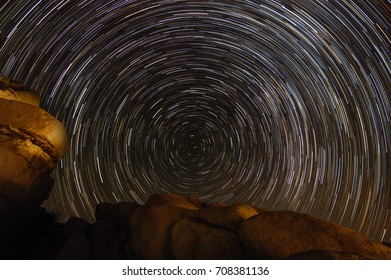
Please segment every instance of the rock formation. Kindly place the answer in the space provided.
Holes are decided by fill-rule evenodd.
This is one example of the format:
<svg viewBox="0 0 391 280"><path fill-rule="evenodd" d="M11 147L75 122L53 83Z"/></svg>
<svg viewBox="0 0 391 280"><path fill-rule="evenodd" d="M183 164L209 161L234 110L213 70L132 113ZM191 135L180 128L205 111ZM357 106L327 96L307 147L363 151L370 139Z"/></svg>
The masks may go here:
<svg viewBox="0 0 391 280"><path fill-rule="evenodd" d="M53 183L49 174L55 164L65 152L67 139L64 127L59 121L38 107L40 98L35 92L26 90L21 84L0 76L0 259L391 259L391 248L342 226L305 214L288 211L269 211L246 204L231 205L215 203L208 203L197 198L188 198L175 194L160 194L151 196L145 205L123 202L115 204L102 203L97 206L95 216L97 221L92 224L74 216L64 224L56 221L56 216L39 207L43 200L47 198Z"/></svg>
<svg viewBox="0 0 391 280"><path fill-rule="evenodd" d="M256 208L246 204L228 205L210 204L194 198L188 198L175 194L153 195L145 205L121 202L116 204L104 203L98 205L95 214L97 221L91 224L79 218L71 218L64 224L55 222L50 214L45 214L42 208L36 213L9 218L13 222L7 227L3 226L0 232L0 258L87 259L285 259L289 260L318 259L352 260L375 259L391 259L391 249L376 241L342 226L307 215L290 211L268 211ZM26 240L25 231L33 233ZM0 226L6 224L0 218Z"/></svg>
<svg viewBox="0 0 391 280"><path fill-rule="evenodd" d="M35 187L46 185L41 182L46 175L50 173L57 161L62 157L66 150L67 146L67 137L65 129L62 123L45 111L39 108L40 96L34 91L26 90L22 84L8 79L8 78L0 76L0 187L0 204L5 201L26 201L34 197L41 191L43 197L47 196L49 190L45 189L35 189Z"/></svg>

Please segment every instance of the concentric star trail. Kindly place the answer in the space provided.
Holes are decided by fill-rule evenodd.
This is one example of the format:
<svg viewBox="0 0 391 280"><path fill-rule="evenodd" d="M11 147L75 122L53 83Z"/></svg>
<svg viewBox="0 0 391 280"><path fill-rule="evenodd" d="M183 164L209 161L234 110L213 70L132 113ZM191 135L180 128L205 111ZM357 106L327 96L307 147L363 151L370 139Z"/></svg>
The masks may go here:
<svg viewBox="0 0 391 280"><path fill-rule="evenodd" d="M65 1L9 0L0 3L0 74L20 81L42 93L42 107L62 121L66 126L70 139L68 152L53 174L57 183L46 205L61 212L64 217L79 216L92 220L97 202L135 201L143 204L154 192L172 192L199 197L208 201L245 202L270 209L289 209L307 213L342 224L379 240L391 241L391 96L390 41L391 5L389 1L329 0L310 1L274 0L241 1L225 0L210 1L194 0Z"/></svg>

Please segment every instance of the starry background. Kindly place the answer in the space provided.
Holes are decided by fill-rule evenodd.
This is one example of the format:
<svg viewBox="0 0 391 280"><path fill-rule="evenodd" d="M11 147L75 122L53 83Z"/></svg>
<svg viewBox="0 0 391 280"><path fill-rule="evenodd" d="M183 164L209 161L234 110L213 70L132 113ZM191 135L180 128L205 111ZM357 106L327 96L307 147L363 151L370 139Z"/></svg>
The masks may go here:
<svg viewBox="0 0 391 280"><path fill-rule="evenodd" d="M27 87L41 91L42 107L64 123L69 135L69 150L52 174L56 183L46 207L60 211L64 219L77 215L92 221L96 204L100 202L133 201L143 204L151 194L158 192L172 192L199 197L208 201L245 202L273 210L288 209L308 213L346 226L382 241L391 241L391 100L390 39L391 5L389 1L329 0L309 1L269 0L245 1L223 0L210 1L200 0L112 0L47 0L0 0L0 74L25 83Z"/></svg>

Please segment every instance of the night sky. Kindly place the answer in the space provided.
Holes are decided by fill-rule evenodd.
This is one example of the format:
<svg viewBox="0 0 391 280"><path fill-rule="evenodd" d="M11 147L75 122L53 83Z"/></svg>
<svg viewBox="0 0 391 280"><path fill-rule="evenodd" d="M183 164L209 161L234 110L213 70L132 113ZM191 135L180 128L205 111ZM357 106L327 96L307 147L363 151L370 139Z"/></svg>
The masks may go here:
<svg viewBox="0 0 391 280"><path fill-rule="evenodd" d="M272 0L241 1L171 0L112 0L47 0L0 0L0 74L25 83L27 87L40 91L42 96L42 107L63 122L69 135L69 150L52 174L56 182L46 207L60 211L64 218L77 215L92 221L96 204L100 202L134 201L143 204L151 194L158 192L173 192L212 201L249 203L272 210L287 209L308 213L346 226L379 240L391 241L391 101L390 39L391 5L389 1L330 0L304 1Z"/></svg>

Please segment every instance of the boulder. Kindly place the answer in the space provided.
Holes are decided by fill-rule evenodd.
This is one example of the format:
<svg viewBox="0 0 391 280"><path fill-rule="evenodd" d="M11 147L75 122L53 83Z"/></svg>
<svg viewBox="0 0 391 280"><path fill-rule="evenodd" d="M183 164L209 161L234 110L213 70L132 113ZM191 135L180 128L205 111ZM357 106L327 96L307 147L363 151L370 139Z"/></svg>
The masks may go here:
<svg viewBox="0 0 391 280"><path fill-rule="evenodd" d="M76 230L83 232L87 232L91 226L90 223L83 219L78 217L70 217L63 227L63 230L66 232L70 233Z"/></svg>
<svg viewBox="0 0 391 280"><path fill-rule="evenodd" d="M0 142L0 194L7 198L15 200L23 200L28 199L27 194L35 181L41 176L45 174L48 174L53 166L51 158L40 148L33 144L30 140L25 141L17 139L11 139L11 140Z"/></svg>
<svg viewBox="0 0 391 280"><path fill-rule="evenodd" d="M95 213L95 217L98 221L101 220L107 220L112 221L113 217L113 210L115 207L115 203L114 203L102 202L104 203L100 203L96 206Z"/></svg>
<svg viewBox="0 0 391 280"><path fill-rule="evenodd" d="M89 232L90 242L91 240L92 251L95 259L103 259L110 260L121 259L125 259L124 243L122 245L119 230L119 226L111 221L101 220L91 225Z"/></svg>
<svg viewBox="0 0 391 280"><path fill-rule="evenodd" d="M296 254L314 250L334 251L363 256L364 258L373 259L391 259L391 250L382 244L349 229L331 222L325 221L309 215L288 211L276 211L274 212L265 212L248 219L243 222L239 228L239 237L246 249L246 254L248 258L267 259L284 259Z"/></svg>
<svg viewBox="0 0 391 280"><path fill-rule="evenodd" d="M49 156L50 156L53 162L57 162L64 154L67 148L67 136L65 128L61 122L42 109L32 105L14 100L0 99L0 134L8 136L12 138L29 141L40 148Z"/></svg>
<svg viewBox="0 0 391 280"><path fill-rule="evenodd" d="M131 222L131 218L137 208L142 207L138 204L133 202L121 202L116 204L112 203L101 203L97 205L95 213L95 218L98 220L107 220L112 221L125 227L129 227Z"/></svg>
<svg viewBox="0 0 391 280"><path fill-rule="evenodd" d="M40 103L40 97L37 93L33 91L17 90L11 88L3 89L0 88L0 98L10 100L15 100L24 103L32 105L38 107Z"/></svg>
<svg viewBox="0 0 391 280"><path fill-rule="evenodd" d="M62 260L91 260L93 257L90 241L87 236L86 233L78 230L74 230L70 235L68 239L59 251L55 259Z"/></svg>
<svg viewBox="0 0 391 280"><path fill-rule="evenodd" d="M196 211L187 212L186 216L194 219L198 219L209 224L222 227L228 229L236 231L241 223L245 220L253 216L258 214L257 210L250 206L246 204L238 204L230 206L223 206L217 207L215 206L202 208Z"/></svg>
<svg viewBox="0 0 391 280"><path fill-rule="evenodd" d="M65 128L61 122L39 107L40 97L35 91L25 89L23 84L13 81L0 75L0 196L13 201L24 201L31 200L30 195L37 196L34 192L38 191L40 196L45 192L36 188L32 191L35 183L41 176L49 174L54 167L55 163L64 155L67 147L67 136ZM0 204L0 210L4 207Z"/></svg>
<svg viewBox="0 0 391 280"><path fill-rule="evenodd" d="M175 223L171 231L171 242L172 258L177 259L244 259L244 252L237 235L236 232L196 222L188 218L183 218Z"/></svg>
<svg viewBox="0 0 391 280"><path fill-rule="evenodd" d="M184 216L184 213L198 209L198 207L187 199L179 195L169 194L163 194L161 195L153 195L143 207L137 208L132 216L131 224L132 228L132 245L136 255L146 259L168 259L172 258L170 248L170 242L171 230L174 224Z"/></svg>
<svg viewBox="0 0 391 280"><path fill-rule="evenodd" d="M11 88L15 90L24 90L25 88L23 83L9 79L9 78L4 76L0 76L0 89L4 89Z"/></svg>

